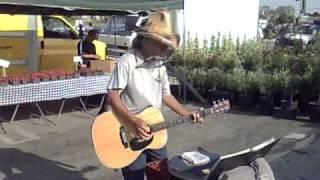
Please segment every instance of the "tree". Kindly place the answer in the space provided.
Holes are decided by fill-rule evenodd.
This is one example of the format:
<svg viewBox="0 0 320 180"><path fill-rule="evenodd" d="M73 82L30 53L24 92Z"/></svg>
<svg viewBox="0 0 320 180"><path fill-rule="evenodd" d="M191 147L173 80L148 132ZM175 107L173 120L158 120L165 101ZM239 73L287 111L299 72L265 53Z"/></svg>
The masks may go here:
<svg viewBox="0 0 320 180"><path fill-rule="evenodd" d="M261 19L265 19L269 20L270 17L272 13L272 10L270 6L262 6L260 9L259 18Z"/></svg>
<svg viewBox="0 0 320 180"><path fill-rule="evenodd" d="M295 16L295 11L294 7L290 6L282 6L278 7L275 11L276 17L277 15L276 24L281 24L290 23L294 22Z"/></svg>

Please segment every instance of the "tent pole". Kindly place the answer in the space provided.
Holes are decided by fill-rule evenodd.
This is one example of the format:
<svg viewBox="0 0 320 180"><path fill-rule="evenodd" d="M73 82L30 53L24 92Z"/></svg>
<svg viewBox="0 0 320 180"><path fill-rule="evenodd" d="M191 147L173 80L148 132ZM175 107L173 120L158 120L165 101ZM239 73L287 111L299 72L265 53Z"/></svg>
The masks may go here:
<svg viewBox="0 0 320 180"><path fill-rule="evenodd" d="M186 32L185 17L185 0L183 2L183 48L182 57L185 57L183 58L184 64L184 69L186 69L186 64L185 53L186 37ZM186 85L187 84L183 83L183 98L185 104L186 102ZM187 75L185 72L184 75L185 77L183 78L187 79Z"/></svg>
<svg viewBox="0 0 320 180"><path fill-rule="evenodd" d="M2 67L2 76L5 77L6 77L6 68L4 67Z"/></svg>
<svg viewBox="0 0 320 180"><path fill-rule="evenodd" d="M113 16L112 15L112 19L113 25L115 29L114 36L114 46L116 46L112 48L117 49L117 31L115 18L117 17ZM118 57L118 54L117 55Z"/></svg>
<svg viewBox="0 0 320 180"><path fill-rule="evenodd" d="M39 64L38 53L37 34L37 16L33 15L29 15L31 16L28 16L28 29L27 33L28 45L28 60L27 58L28 69L33 72L38 71L39 71Z"/></svg>

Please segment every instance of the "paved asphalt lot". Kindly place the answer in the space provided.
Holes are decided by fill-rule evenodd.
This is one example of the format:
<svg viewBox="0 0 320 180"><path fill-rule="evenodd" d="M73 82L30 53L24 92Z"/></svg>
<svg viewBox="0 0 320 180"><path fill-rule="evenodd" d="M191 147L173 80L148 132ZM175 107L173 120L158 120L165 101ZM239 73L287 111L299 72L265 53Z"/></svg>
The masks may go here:
<svg viewBox="0 0 320 180"><path fill-rule="evenodd" d="M28 117L33 113L24 108L26 110L19 112L16 122L10 123L3 123L8 135L0 134L0 179L47 180L59 180L84 179L101 180L111 179L116 180L121 179L121 173L106 168L101 165L95 155L91 141L91 124L94 117L79 110L66 111L62 116L48 115L49 119L57 125L48 126L45 121ZM244 114L235 112L231 112L223 116L207 119L205 123L192 125L188 124L175 128L169 129L169 141L167 146L170 156L183 151L194 150L199 146L211 151L223 154L235 152L260 143L272 137L282 137L290 133L302 133L308 136L302 140L288 139L282 139L267 157L274 171L277 180L320 180L320 143L318 133L320 129L320 125L304 121L298 121L286 120L252 114ZM0 116L8 116L8 110L2 110ZM95 114L98 110L93 107L88 113ZM186 106L191 109L195 107L189 104Z"/></svg>

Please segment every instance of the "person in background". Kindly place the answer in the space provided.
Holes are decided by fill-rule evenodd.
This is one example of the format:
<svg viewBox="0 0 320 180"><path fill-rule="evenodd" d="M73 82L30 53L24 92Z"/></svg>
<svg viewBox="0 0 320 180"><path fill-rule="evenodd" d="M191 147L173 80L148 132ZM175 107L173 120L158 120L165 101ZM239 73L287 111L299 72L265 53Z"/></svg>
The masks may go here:
<svg viewBox="0 0 320 180"><path fill-rule="evenodd" d="M88 25L88 29L90 30L94 29L93 26L92 22L89 22Z"/></svg>
<svg viewBox="0 0 320 180"><path fill-rule="evenodd" d="M79 24L78 28L79 26L79 36L82 41L84 35L84 31L83 24Z"/></svg>
<svg viewBox="0 0 320 180"><path fill-rule="evenodd" d="M88 33L88 34L84 40L81 40L78 44L78 55L82 57L83 61L83 64L81 64L85 67L90 68L90 60L101 60L101 58L100 56L96 54L96 49L94 44L93 43L94 40L97 40L98 34L96 30L90 30Z"/></svg>

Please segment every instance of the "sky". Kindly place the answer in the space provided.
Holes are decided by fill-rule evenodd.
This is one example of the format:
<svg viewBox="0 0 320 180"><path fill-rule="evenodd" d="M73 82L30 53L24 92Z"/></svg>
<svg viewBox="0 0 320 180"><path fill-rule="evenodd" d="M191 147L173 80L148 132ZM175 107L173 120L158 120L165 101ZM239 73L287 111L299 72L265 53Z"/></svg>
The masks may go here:
<svg viewBox="0 0 320 180"><path fill-rule="evenodd" d="M266 5L271 6L269 7L275 8L279 6L289 6L287 5L294 6L298 11L300 2L295 0L260 0L261 2L261 6ZM307 2L307 13L309 9L313 11L318 10L316 11L320 12L320 0L306 0Z"/></svg>

